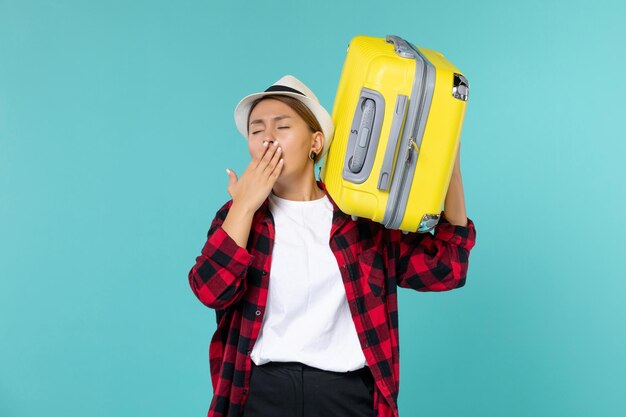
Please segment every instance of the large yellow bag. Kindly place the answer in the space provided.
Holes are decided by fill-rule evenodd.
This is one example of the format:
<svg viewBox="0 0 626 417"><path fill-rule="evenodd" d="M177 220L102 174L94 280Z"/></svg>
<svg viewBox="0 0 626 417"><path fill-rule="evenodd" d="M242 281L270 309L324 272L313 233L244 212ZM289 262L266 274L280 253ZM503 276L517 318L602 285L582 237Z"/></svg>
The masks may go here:
<svg viewBox="0 0 626 417"><path fill-rule="evenodd" d="M458 148L469 90L469 83L462 73L439 52L415 46L396 36L383 38L356 36L350 43L338 87L332 113L335 131L332 143L321 167L320 178L341 210L348 214L371 219L391 229L425 232L432 230L439 220Z"/></svg>

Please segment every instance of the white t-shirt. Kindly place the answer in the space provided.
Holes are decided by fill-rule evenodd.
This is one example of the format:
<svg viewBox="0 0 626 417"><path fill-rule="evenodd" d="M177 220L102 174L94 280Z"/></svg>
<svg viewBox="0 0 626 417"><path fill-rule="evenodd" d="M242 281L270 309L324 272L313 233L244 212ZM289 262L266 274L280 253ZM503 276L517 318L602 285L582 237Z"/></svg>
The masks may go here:
<svg viewBox="0 0 626 417"><path fill-rule="evenodd" d="M272 255L267 305L261 330L251 353L251 358L257 366L272 361L298 361L317 368L339 372L351 371L362 368L366 363L347 301L345 289L337 262L329 245L333 213L333 207L327 196L314 201L296 201L283 199L271 193L269 197L269 207L274 219L276 233Z"/></svg>

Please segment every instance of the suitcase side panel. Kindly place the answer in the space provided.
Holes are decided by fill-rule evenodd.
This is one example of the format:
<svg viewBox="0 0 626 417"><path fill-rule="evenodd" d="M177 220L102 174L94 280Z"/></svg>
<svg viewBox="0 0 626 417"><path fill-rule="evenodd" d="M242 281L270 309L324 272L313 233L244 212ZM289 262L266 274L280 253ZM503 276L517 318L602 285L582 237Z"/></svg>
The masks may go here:
<svg viewBox="0 0 626 417"><path fill-rule="evenodd" d="M387 211L382 223L389 228L396 229L400 227L407 209L409 194L413 188L413 178L417 165L426 124L429 113L436 80L435 75L436 70L432 63L415 47L407 43L405 44L415 52L416 68L410 102L409 114L398 155L398 160L396 168L397 173L394 177L387 206ZM411 218L418 217L418 213L411 212Z"/></svg>
<svg viewBox="0 0 626 417"><path fill-rule="evenodd" d="M413 186L407 204L405 215L399 228L403 230L416 231L422 216L426 214L439 214L443 207L459 143L466 107L466 102L452 96L455 73L463 75L457 68L440 53L436 51L419 47L420 51L434 64L436 71L436 79L430 111L425 128L417 167L413 179ZM417 217L414 213L421 213Z"/></svg>

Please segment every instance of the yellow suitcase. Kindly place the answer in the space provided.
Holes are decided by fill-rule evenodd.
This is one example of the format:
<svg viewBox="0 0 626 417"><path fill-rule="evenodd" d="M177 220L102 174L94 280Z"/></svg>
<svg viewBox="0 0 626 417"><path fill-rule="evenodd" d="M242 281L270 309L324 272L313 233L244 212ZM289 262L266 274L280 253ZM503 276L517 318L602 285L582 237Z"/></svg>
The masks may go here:
<svg viewBox="0 0 626 417"><path fill-rule="evenodd" d="M332 113L335 131L332 143L320 169L320 178L326 185L329 193L343 212L384 224L387 228L413 232L429 232L438 223L456 157L469 90L469 83L462 73L439 52L415 46L397 36L382 38L358 36L351 40L338 86Z"/></svg>

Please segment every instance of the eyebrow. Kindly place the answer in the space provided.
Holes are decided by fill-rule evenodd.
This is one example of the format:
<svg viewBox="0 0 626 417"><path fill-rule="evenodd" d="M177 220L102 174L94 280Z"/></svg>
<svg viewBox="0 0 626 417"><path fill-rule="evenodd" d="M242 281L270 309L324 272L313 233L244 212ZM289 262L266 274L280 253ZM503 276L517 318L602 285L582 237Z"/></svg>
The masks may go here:
<svg viewBox="0 0 626 417"><path fill-rule="evenodd" d="M275 117L274 116L273 120L278 121L286 118L290 118L291 116L286 115L283 115ZM259 119L257 119L255 120L250 122L250 125L258 123L264 124L263 120Z"/></svg>

